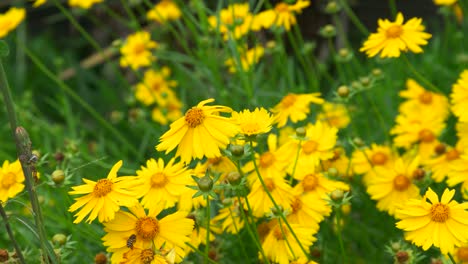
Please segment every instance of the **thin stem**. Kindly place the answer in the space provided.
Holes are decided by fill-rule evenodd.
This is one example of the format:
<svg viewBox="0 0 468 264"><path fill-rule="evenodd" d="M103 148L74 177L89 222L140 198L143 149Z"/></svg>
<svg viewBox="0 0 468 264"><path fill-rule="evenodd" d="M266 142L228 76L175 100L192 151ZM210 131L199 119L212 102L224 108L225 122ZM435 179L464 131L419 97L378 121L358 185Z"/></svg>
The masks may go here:
<svg viewBox="0 0 468 264"><path fill-rule="evenodd" d="M351 21L358 29L363 35L369 35L369 32L367 28L365 27L347 3L347 0L339 0L339 1L343 8L346 14L347 14Z"/></svg>
<svg viewBox="0 0 468 264"><path fill-rule="evenodd" d="M389 0L389 6L391 14L393 18L396 17L397 13L397 9L396 5L395 0Z"/></svg>
<svg viewBox="0 0 468 264"><path fill-rule="evenodd" d="M417 71L408 59L406 55L404 54L402 54L403 59L412 73L421 81L425 84L432 90L437 92L441 93L443 92L429 81L422 75Z"/></svg>
<svg viewBox="0 0 468 264"><path fill-rule="evenodd" d="M450 259L453 264L457 264L457 263L452 255L453 254L448 253L448 255Z"/></svg>
<svg viewBox="0 0 468 264"><path fill-rule="evenodd" d="M210 208L210 201L209 196L207 196L206 213L206 217L207 221L206 226L206 232L207 232L206 236L205 253L204 255L205 263L208 263L209 256L210 234L210 222L211 216L210 218L211 213Z"/></svg>
<svg viewBox="0 0 468 264"><path fill-rule="evenodd" d="M244 246L244 244L240 235L240 230L236 223L236 220L234 215L230 207L229 208L229 212L230 216L233 221L233 225L235 229L236 233L236 236L238 240L241 247L242 254L244 255L245 259L248 259L248 255ZM239 210L243 210L242 206L244 205L240 204L239 205ZM238 196L237 196L238 198L240 197Z"/></svg>
<svg viewBox="0 0 468 264"><path fill-rule="evenodd" d="M22 264L26 264L24 257L20 248L16 241L16 240L9 224L8 219L8 218L4 209L1 202L0 203L0 214L3 219L4 225L10 239L12 243L13 244L20 263Z"/></svg>
<svg viewBox="0 0 468 264"><path fill-rule="evenodd" d="M295 157L293 168L291 176L290 184L292 185L294 177L295 174L298 161L299 154L300 154L302 139L299 139L298 145Z"/></svg>

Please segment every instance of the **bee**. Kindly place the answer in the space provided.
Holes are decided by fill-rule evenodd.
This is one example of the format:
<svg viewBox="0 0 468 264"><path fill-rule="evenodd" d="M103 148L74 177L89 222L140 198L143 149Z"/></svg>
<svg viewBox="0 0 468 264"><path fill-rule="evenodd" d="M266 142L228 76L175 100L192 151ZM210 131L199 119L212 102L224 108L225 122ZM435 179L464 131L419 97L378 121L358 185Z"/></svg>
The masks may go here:
<svg viewBox="0 0 468 264"><path fill-rule="evenodd" d="M127 239L127 243L126 244L128 248L133 249L133 245L136 241L136 236L137 235L133 234Z"/></svg>

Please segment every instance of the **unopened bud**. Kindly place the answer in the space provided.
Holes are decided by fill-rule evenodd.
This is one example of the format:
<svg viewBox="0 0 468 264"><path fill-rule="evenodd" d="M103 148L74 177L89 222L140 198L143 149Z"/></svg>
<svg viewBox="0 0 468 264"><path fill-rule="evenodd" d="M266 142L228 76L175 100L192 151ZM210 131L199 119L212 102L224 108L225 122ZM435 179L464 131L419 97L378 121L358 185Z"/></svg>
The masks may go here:
<svg viewBox="0 0 468 264"><path fill-rule="evenodd" d="M330 38L335 36L336 34L336 29L334 25L328 24L321 28L319 32L322 37L326 38Z"/></svg>
<svg viewBox="0 0 468 264"><path fill-rule="evenodd" d="M296 127L295 133L296 131L296 136L302 138L306 136L306 129L303 127L298 127L297 129Z"/></svg>
<svg viewBox="0 0 468 264"><path fill-rule="evenodd" d="M204 192L208 192L212 190L213 184L213 180L209 176L208 174L203 177L199 179L198 183L197 183L200 190Z"/></svg>
<svg viewBox="0 0 468 264"><path fill-rule="evenodd" d="M52 174L52 178L53 182L57 185L59 185L63 183L65 179L65 174L63 170L55 170Z"/></svg>
<svg viewBox="0 0 468 264"><path fill-rule="evenodd" d="M57 234L55 234L52 238L53 243L60 246L64 245L66 243L67 239L66 235L59 233Z"/></svg>
<svg viewBox="0 0 468 264"><path fill-rule="evenodd" d="M108 260L106 254L101 252L101 253L96 254L94 261L95 264L107 264Z"/></svg>
<svg viewBox="0 0 468 264"><path fill-rule="evenodd" d="M406 263L408 261L409 257L409 256L408 252L404 251L398 251L395 255L395 256L397 263L402 264Z"/></svg>
<svg viewBox="0 0 468 264"><path fill-rule="evenodd" d="M335 189L335 190L331 192L330 197L333 201L337 202L342 200L344 196L344 191L340 189Z"/></svg>
<svg viewBox="0 0 468 264"><path fill-rule="evenodd" d="M344 98L349 96L350 91L348 87L349 86L342 86L338 87L337 92L339 96Z"/></svg>
<svg viewBox="0 0 468 264"><path fill-rule="evenodd" d="M236 157L242 157L244 154L244 146L240 145L230 145L230 147L229 147L232 154Z"/></svg>
<svg viewBox="0 0 468 264"><path fill-rule="evenodd" d="M227 179L230 184L236 186L234 185L238 185L241 181L242 178L239 172L235 171L231 172L227 175Z"/></svg>
<svg viewBox="0 0 468 264"><path fill-rule="evenodd" d="M338 176L338 172L339 173L337 169L334 167L332 167L327 170L327 171L330 176L334 177Z"/></svg>
<svg viewBox="0 0 468 264"><path fill-rule="evenodd" d="M340 11L341 7L339 6L337 2L333 1L330 1L325 8L325 13L330 14L334 14Z"/></svg>

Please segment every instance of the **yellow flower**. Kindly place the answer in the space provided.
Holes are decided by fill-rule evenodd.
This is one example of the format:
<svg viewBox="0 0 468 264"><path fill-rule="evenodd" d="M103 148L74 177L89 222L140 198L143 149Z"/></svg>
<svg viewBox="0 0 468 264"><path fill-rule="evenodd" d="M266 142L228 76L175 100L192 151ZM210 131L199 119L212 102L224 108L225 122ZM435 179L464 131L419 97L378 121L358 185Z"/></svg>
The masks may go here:
<svg viewBox="0 0 468 264"><path fill-rule="evenodd" d="M468 243L464 243L460 246L455 247L454 253L452 254L456 263L463 264L468 264Z"/></svg>
<svg viewBox="0 0 468 264"><path fill-rule="evenodd" d="M26 13L25 9L23 8L19 8L11 7L6 13L2 14L0 14L0 38L2 38L6 36L9 32L13 30L24 20Z"/></svg>
<svg viewBox="0 0 468 264"><path fill-rule="evenodd" d="M384 167L391 168L397 156L397 155L390 147L378 145L373 143L370 148L367 147L364 149L355 150L351 158L353 171L357 174L364 174L363 181L366 185L371 177L375 174L374 168L379 167Z"/></svg>
<svg viewBox="0 0 468 264"><path fill-rule="evenodd" d="M237 39L245 35L251 31L249 30L256 30L260 29L253 23L253 15L249 12L249 3L238 3L227 6L229 7L220 10L219 15L209 17L208 22L211 28L220 32L225 40L232 38Z"/></svg>
<svg viewBox="0 0 468 264"><path fill-rule="evenodd" d="M442 254L453 253L455 246L459 246L463 243L468 242L468 212L465 210L468 209L468 203L459 203L452 199L456 190L445 189L440 201L436 193L430 187L422 199L411 199L404 203L396 212L396 218L401 220L396 223L397 228L402 229L405 233L405 239L423 248L423 250L427 250L432 246L439 247Z"/></svg>
<svg viewBox="0 0 468 264"><path fill-rule="evenodd" d="M295 25L297 22L295 14L301 13L303 9L304 9L310 5L310 1L299 0L293 5L291 5L283 2L276 4L274 8L269 10L264 11L255 16L255 20L264 28L268 29L273 26L280 27L284 27L285 30L289 31L292 25Z"/></svg>
<svg viewBox="0 0 468 264"><path fill-rule="evenodd" d="M262 244L263 249L267 258L269 258L272 262L280 264L289 264L291 260L295 260L298 258L305 258L307 257L302 250L300 246L286 225L279 220L276 219L269 223L269 230ZM317 240L313 235L318 231L314 228L307 225L293 224L289 224L302 246L306 250Z"/></svg>
<svg viewBox="0 0 468 264"><path fill-rule="evenodd" d="M364 43L360 51L366 53L368 57L374 57L380 52L380 58L391 57L399 57L401 51L406 52L409 50L415 53L422 53L423 51L420 45L426 45L428 40L432 35L424 32L425 27L421 23L423 19L417 18L413 18L403 24L404 19L402 14L398 12L395 22L392 22L386 19L385 20L379 19L378 21L379 27L377 33L372 33Z"/></svg>
<svg viewBox="0 0 468 264"><path fill-rule="evenodd" d="M33 6L35 8L36 8L46 3L47 0L32 0L30 1L34 1Z"/></svg>
<svg viewBox="0 0 468 264"><path fill-rule="evenodd" d="M167 21L178 20L181 16L181 12L179 8L175 2L171 0L163 0L154 6L154 8L147 12L147 18L151 20L153 20L159 23L163 23Z"/></svg>
<svg viewBox="0 0 468 264"><path fill-rule="evenodd" d="M434 4L437 5L445 5L449 6L454 4L458 1L456 0L433 0Z"/></svg>
<svg viewBox="0 0 468 264"><path fill-rule="evenodd" d="M100 179L97 182L82 178L85 184L73 187L69 194L78 194L85 195L74 199L77 201L68 209L71 213L80 209L80 211L76 213L74 223L79 223L88 215L86 222L91 223L94 219L98 218L99 222L106 222L114 219L115 212L119 211L120 206L132 206L137 202L136 198L137 194L130 190L140 183L132 176L127 176L117 177L117 172L122 165L122 161L118 161L112 168L106 179Z"/></svg>
<svg viewBox="0 0 468 264"><path fill-rule="evenodd" d="M104 1L105 0L69 0L68 3L71 7L79 7L84 9L88 9L92 6L97 3L100 3Z"/></svg>
<svg viewBox="0 0 468 264"><path fill-rule="evenodd" d="M326 199L329 193L337 189L348 191L349 187L346 183L339 181L329 179L324 176L323 173L318 172L314 172L314 170L304 166L305 167L298 167L294 177L300 181L294 187L294 194L297 195L299 194L303 196L302 200L309 202L319 199ZM332 210L329 207L327 212L323 211L326 215Z"/></svg>
<svg viewBox="0 0 468 264"><path fill-rule="evenodd" d="M319 229L319 224L324 218L324 217L329 215L331 211L331 207L328 202L324 199L318 198L313 196L307 195L297 194L294 198L291 205L292 211L287 217L288 223L295 224L305 225L310 227L314 227L318 231Z"/></svg>
<svg viewBox="0 0 468 264"><path fill-rule="evenodd" d="M218 214L212 220L214 224L221 222L221 228L222 230L232 234L238 234L244 226L244 216L241 214L244 214L244 201L245 200L241 199L241 205L237 199L232 199L231 203L227 206L219 210Z"/></svg>
<svg viewBox="0 0 468 264"><path fill-rule="evenodd" d="M22 164L17 160L10 164L9 161L4 161L3 165L0 169L0 202L4 203L10 198L14 197L24 189L24 185L23 183L25 179L21 165Z"/></svg>
<svg viewBox="0 0 468 264"><path fill-rule="evenodd" d="M213 102L215 99L208 99L201 102L187 111L184 117L180 118L171 124L169 130L160 137L160 142L156 148L159 151L166 151L166 154L177 148L176 156L180 156L183 162L189 162L194 158L202 159L204 157L211 158L221 156L220 148L225 148L230 141L230 138L238 134L239 128L231 118L224 117L219 115L221 113L228 113L232 111L231 108L219 105L207 106L205 104Z"/></svg>
<svg viewBox="0 0 468 264"><path fill-rule="evenodd" d="M444 180L446 175L451 174L451 167L456 161L460 160L460 156L464 154L464 148L458 144L456 148L448 147L447 150L439 155L427 160L423 162L426 167L432 172L431 176L436 182L440 182ZM443 144L442 146L446 147Z"/></svg>
<svg viewBox="0 0 468 264"><path fill-rule="evenodd" d="M174 96L170 96L164 99L167 100L161 104L153 108L151 115L153 120L153 121L157 122L162 125L166 125L170 122L173 122L183 116L182 110L182 106L183 106L179 99L176 99L178 98Z"/></svg>
<svg viewBox="0 0 468 264"><path fill-rule="evenodd" d="M323 170L324 171L328 171L329 169L338 171L337 172L337 177L345 178L350 177L354 175L352 170L351 161L346 154L345 150L341 147L334 149L334 156L331 158L322 162Z"/></svg>
<svg viewBox="0 0 468 264"><path fill-rule="evenodd" d="M390 169L385 167L375 167L376 174L368 180L368 184L367 191L373 200L377 200L377 208L382 211L387 211L390 215L394 215L397 206L408 199L419 197L419 189L416 185L412 183L414 172L418 169L419 163L419 156L413 159L409 158L399 158L394 162L394 167Z"/></svg>
<svg viewBox="0 0 468 264"><path fill-rule="evenodd" d="M310 113L310 109L309 105L312 103L321 104L325 101L319 97L321 93L299 94L294 94L290 93L283 98L280 103L275 106L271 111L274 114L275 122L279 124L277 126L280 128L285 126L289 118L293 123L306 119L308 114Z"/></svg>
<svg viewBox="0 0 468 264"><path fill-rule="evenodd" d="M143 82L136 85L135 96L139 101L146 105L150 105L156 103L160 105L164 105L168 98L172 98L176 97L175 94L171 88L177 86L177 81L167 80L170 75L171 70L167 67L163 67L160 71L156 71L152 69L146 71L144 75Z"/></svg>
<svg viewBox="0 0 468 264"><path fill-rule="evenodd" d="M468 103L468 70L464 70L461 74L456 84L453 85L452 90L451 96L452 110L454 115L458 117L460 122L468 122L468 111L466 111L466 106Z"/></svg>
<svg viewBox="0 0 468 264"><path fill-rule="evenodd" d="M462 183L461 189L463 195L465 199L468 199L468 154L463 154L465 155L460 155L460 157L452 162L449 166L449 170L447 176L447 184L452 187L460 183Z"/></svg>
<svg viewBox="0 0 468 264"><path fill-rule="evenodd" d="M128 36L126 41L123 46L119 49L122 56L120 60L120 65L123 67L130 67L135 70L141 67L150 66L152 61L156 60L154 56L150 51L158 46L157 42L152 41L149 32L141 31Z"/></svg>
<svg viewBox="0 0 468 264"><path fill-rule="evenodd" d="M181 163L175 163L175 159L171 159L165 166L163 159L159 158L157 162L154 158L147 161L146 167L142 166L140 170L137 171L137 179L139 179L141 183L135 190L142 198L141 203L146 209L153 210L157 206L163 206L163 208L169 208L175 205L182 193L186 191L186 185L190 185L191 183L190 171Z"/></svg>
<svg viewBox="0 0 468 264"><path fill-rule="evenodd" d="M347 109L345 105L343 104L337 104L326 102L322 105L322 111L318 114L317 119L325 123L327 123L331 126L338 128L338 129L347 127L350 122L350 117Z"/></svg>
<svg viewBox="0 0 468 264"><path fill-rule="evenodd" d="M240 129L240 133L248 137L260 134L268 133L272 127L273 119L266 109L262 108L257 108L252 112L248 109L238 112L233 112L231 117L239 123Z"/></svg>
<svg viewBox="0 0 468 264"><path fill-rule="evenodd" d="M225 61L225 65L229 67L229 72L234 73L240 70L243 72L248 72L251 68L253 65L257 64L259 60L263 57L264 53L264 48L261 46L257 46L244 52L241 50L239 55L240 65L238 59L234 57L230 58Z"/></svg>
<svg viewBox="0 0 468 264"><path fill-rule="evenodd" d="M136 248L144 249L152 247L158 249L175 250L176 256L176 262L180 262L185 255L184 251L186 246L185 242L189 242L194 225L194 221L186 217L186 212L177 212L167 215L161 219L157 217L162 208L151 211L147 214L141 205L137 203L134 207L129 207L129 212L123 211L118 211L115 218L108 222L104 223L104 229L107 234L102 238L103 245L107 247L107 251L113 253L112 258L112 263L118 263L123 260L124 253L128 251L127 242L131 235L135 235L136 239L133 245Z"/></svg>

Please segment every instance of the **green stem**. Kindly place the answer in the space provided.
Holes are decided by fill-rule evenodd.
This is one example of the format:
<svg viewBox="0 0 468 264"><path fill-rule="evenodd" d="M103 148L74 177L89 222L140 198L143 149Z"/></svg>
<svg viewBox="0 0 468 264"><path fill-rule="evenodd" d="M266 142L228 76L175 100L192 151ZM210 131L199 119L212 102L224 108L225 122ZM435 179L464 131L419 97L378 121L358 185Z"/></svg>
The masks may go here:
<svg viewBox="0 0 468 264"><path fill-rule="evenodd" d="M207 203L206 206L206 217L207 221L206 226L206 232L207 232L206 236L205 253L204 255L205 263L208 263L209 261L209 257L210 233L210 222L211 216L210 218L211 213L210 206L210 200L208 195L206 198Z"/></svg>
<svg viewBox="0 0 468 264"><path fill-rule="evenodd" d="M395 18L397 14L397 9L396 5L395 0L389 0L389 6L392 17Z"/></svg>
<svg viewBox="0 0 468 264"><path fill-rule="evenodd" d="M291 187L294 179L294 176L295 174L298 161L298 159L300 152L301 148L301 144L302 140L300 138L298 144L298 145L295 157L293 168L291 176L291 177L290 183Z"/></svg>
<svg viewBox="0 0 468 264"><path fill-rule="evenodd" d="M448 253L449 258L453 264L457 264L457 263L452 255L453 254Z"/></svg>
<svg viewBox="0 0 468 264"><path fill-rule="evenodd" d="M418 72L410 62L405 54L402 54L403 59L412 73L422 82L426 85L432 90L443 94L441 90L434 85Z"/></svg>
<svg viewBox="0 0 468 264"><path fill-rule="evenodd" d="M241 247L242 254L243 254L245 259L248 259L248 255L244 246L244 244L240 235L240 227L237 226L234 214L229 206L229 212L230 216L232 219L234 227L236 231L236 236ZM240 202L238 208L239 210L243 210L243 206ZM238 201L240 200L239 197L241 196L237 195Z"/></svg>
<svg viewBox="0 0 468 264"><path fill-rule="evenodd" d="M12 243L13 244L20 263L22 264L26 264L24 257L20 248L14 236L10 226L9 223L8 218L4 209L2 205L2 203L0 200L0 214L3 219L4 225L10 239Z"/></svg>
<svg viewBox="0 0 468 264"><path fill-rule="evenodd" d="M359 19L347 3L347 0L339 0L339 2L342 6L345 12L348 16L353 24L354 24L363 35L369 35L369 31Z"/></svg>

